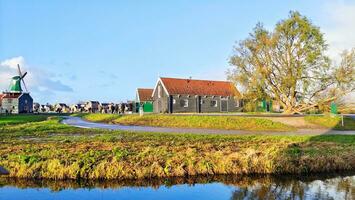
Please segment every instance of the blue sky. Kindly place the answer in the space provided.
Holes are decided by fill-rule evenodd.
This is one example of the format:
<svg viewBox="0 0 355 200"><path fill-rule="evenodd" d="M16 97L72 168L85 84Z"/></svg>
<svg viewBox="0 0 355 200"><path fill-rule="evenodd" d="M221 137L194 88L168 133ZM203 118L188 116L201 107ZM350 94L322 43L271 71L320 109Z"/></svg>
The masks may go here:
<svg viewBox="0 0 355 200"><path fill-rule="evenodd" d="M290 10L297 10L311 19L314 24L320 26L330 44L329 54L335 58L341 49L355 47L354 25L355 17L355 1L330 1L324 0L304 1L206 1L91 1L44 1L0 0L0 90L7 89L9 78L15 71L15 63L20 63L29 74L26 78L28 87L36 102L44 103L66 102L73 103L82 100L93 100L117 102L135 98L136 87L153 87L159 76L206 79L225 80L225 72L228 68L228 58L232 53L232 49L235 42L246 38L257 22L261 22L270 29L281 19L286 18Z"/></svg>

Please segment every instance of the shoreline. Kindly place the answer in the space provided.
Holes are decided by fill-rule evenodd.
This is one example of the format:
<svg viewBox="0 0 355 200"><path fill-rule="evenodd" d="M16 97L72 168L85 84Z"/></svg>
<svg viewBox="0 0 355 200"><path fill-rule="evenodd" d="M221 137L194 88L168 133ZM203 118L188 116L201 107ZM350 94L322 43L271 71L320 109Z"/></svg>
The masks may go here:
<svg viewBox="0 0 355 200"><path fill-rule="evenodd" d="M227 184L233 184L247 180L253 181L262 179L283 180L297 180L306 181L323 180L331 178L355 176L355 170L350 171L344 171L325 173L299 174L251 174L237 175L233 174L215 175L202 175L170 177L158 177L134 179L59 179L42 178L38 179L34 178L22 178L3 176L0 175L0 183L20 183L20 185L36 185L40 186L54 184L58 184L60 185L67 184L71 186L74 185L90 187L90 186L97 185L105 187L108 185L117 185L121 187L132 186L140 187L144 187L166 185L191 184L208 183L217 182L221 182Z"/></svg>

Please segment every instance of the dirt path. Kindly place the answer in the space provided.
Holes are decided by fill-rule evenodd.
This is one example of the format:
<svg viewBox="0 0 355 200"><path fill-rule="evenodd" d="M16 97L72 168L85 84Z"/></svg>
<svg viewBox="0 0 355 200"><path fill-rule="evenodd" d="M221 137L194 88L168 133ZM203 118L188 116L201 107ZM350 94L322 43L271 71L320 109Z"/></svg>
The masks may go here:
<svg viewBox="0 0 355 200"><path fill-rule="evenodd" d="M183 133L206 134L254 134L277 135L309 135L332 134L355 135L355 131L340 131L328 129L310 128L301 128L295 131L278 132L276 131L258 131L236 130L229 130L209 129L187 128L178 128L160 127L138 126L129 126L114 124L110 124L90 122L84 120L78 117L71 117L67 116L61 123L69 125L76 127L85 128L95 128L111 130L136 131L146 132L169 133ZM296 119L295 121L289 121L289 123L297 123Z"/></svg>
<svg viewBox="0 0 355 200"><path fill-rule="evenodd" d="M263 117L264 119L268 119L273 121L275 122L279 122L288 125L292 126L298 129L325 129L324 127L314 124L308 122L303 118L305 117Z"/></svg>

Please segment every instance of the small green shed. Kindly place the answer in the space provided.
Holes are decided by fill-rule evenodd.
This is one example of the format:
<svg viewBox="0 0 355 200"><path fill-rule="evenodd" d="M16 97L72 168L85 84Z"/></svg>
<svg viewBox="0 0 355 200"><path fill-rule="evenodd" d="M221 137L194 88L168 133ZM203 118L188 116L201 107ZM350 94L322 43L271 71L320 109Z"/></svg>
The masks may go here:
<svg viewBox="0 0 355 200"><path fill-rule="evenodd" d="M137 108L137 112L139 112L140 105L141 107L142 105L144 113L145 112L153 112L153 102L152 97L153 89L138 88L137 91L136 96Z"/></svg>

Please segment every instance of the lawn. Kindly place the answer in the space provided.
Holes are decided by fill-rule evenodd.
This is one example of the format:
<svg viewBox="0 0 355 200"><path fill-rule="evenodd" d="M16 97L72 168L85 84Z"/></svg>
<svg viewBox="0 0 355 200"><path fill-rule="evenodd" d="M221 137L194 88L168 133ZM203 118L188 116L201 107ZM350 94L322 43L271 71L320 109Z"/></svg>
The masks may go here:
<svg viewBox="0 0 355 200"><path fill-rule="evenodd" d="M294 128L279 122L274 122L268 119L256 118L251 117L229 116L184 116L151 114L142 116L134 115L126 115L122 116L109 114L88 114L83 116L83 118L89 121L109 123L128 125L151 126L162 127L172 127L195 128L224 129L225 130L240 130L263 131L285 131L294 130Z"/></svg>
<svg viewBox="0 0 355 200"><path fill-rule="evenodd" d="M11 177L24 178L79 179L132 179L158 177L189 176L194 175L239 174L268 174L330 172L345 170L355 170L355 136L330 135L312 136L277 136L255 135L212 135L190 134L153 133L111 131L75 128L59 123L60 118L53 117L45 121L6 125L0 129L0 165L9 170Z"/></svg>
<svg viewBox="0 0 355 200"><path fill-rule="evenodd" d="M355 130L355 119L348 117L344 117L344 126L342 126L342 118L339 116L332 116L327 115L323 116L307 116L306 115L305 120L311 123L319 125L324 127L333 129L338 130Z"/></svg>
<svg viewBox="0 0 355 200"><path fill-rule="evenodd" d="M47 119L48 115L29 115L25 114L21 115L1 115L0 113L0 126L8 125L13 124L18 124L31 122L42 121Z"/></svg>

